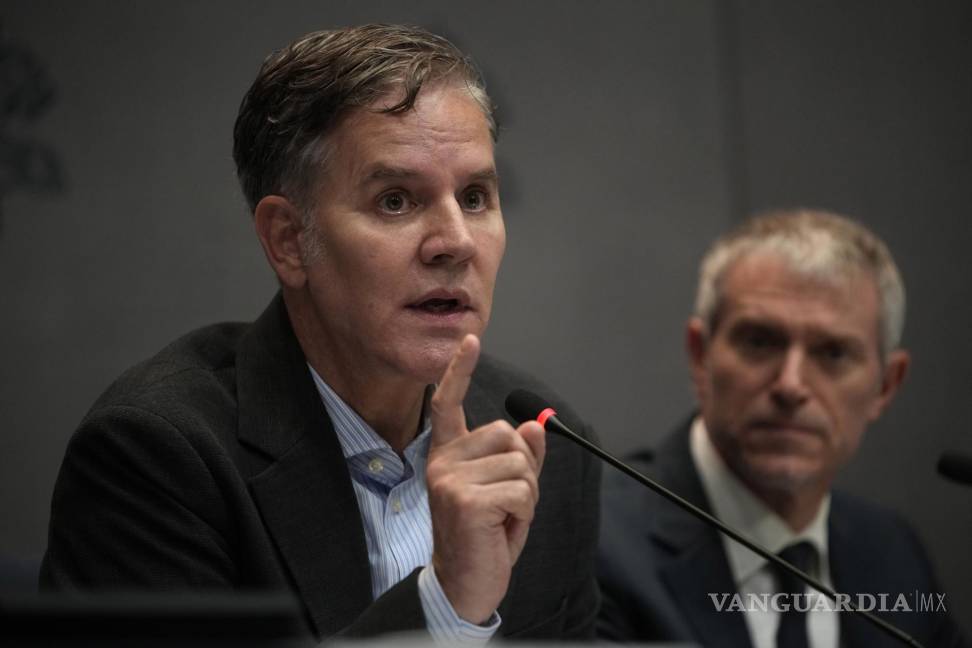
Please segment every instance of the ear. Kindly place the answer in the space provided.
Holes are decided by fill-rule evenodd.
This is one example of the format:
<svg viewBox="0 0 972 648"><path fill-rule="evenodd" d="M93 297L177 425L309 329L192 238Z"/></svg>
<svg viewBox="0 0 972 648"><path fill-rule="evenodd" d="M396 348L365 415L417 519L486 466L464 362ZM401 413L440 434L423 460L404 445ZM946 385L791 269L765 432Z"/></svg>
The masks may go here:
<svg viewBox="0 0 972 648"><path fill-rule="evenodd" d="M886 360L883 372L881 388L873 403L868 417L871 422L876 421L894 398L905 378L911 363L910 354L901 348L891 352Z"/></svg>
<svg viewBox="0 0 972 648"><path fill-rule="evenodd" d="M685 336L686 351L688 356L693 386L697 399L700 404L704 401L704 397L706 378L706 358L709 342L707 327L701 319L693 316L687 321Z"/></svg>
<svg viewBox="0 0 972 648"><path fill-rule="evenodd" d="M267 259L283 286L295 289L303 286L306 276L301 256L300 237L302 226L299 210L286 198L276 195L267 195L259 202L254 211L254 220L256 232L265 253Z"/></svg>

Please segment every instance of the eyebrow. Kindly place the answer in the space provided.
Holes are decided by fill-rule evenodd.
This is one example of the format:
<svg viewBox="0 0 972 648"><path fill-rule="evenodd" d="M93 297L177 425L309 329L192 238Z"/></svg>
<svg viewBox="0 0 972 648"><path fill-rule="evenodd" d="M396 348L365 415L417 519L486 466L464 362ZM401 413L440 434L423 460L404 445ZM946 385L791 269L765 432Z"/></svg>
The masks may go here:
<svg viewBox="0 0 972 648"><path fill-rule="evenodd" d="M379 165L374 168L365 176L365 180L369 181L387 179L400 179L413 177L419 174L415 171L406 168L386 166L387 165Z"/></svg>
<svg viewBox="0 0 972 648"><path fill-rule="evenodd" d="M730 324L730 331L737 331L741 329L763 329L774 334L780 334L790 337L786 324L773 319L766 319L752 318L748 316L743 316ZM830 331L812 325L805 330L811 339L834 341L844 344L850 347L866 347L867 341L854 334L841 331Z"/></svg>
<svg viewBox="0 0 972 648"><path fill-rule="evenodd" d="M474 174L470 177L470 181L487 182L499 183L499 175L495 168L489 168Z"/></svg>
<svg viewBox="0 0 972 648"><path fill-rule="evenodd" d="M420 172L410 169L402 167L397 167L379 164L366 173L365 178L365 183L391 179L408 179L420 176ZM499 176L495 168L487 168L472 174L469 178L469 182L492 182L498 184Z"/></svg>

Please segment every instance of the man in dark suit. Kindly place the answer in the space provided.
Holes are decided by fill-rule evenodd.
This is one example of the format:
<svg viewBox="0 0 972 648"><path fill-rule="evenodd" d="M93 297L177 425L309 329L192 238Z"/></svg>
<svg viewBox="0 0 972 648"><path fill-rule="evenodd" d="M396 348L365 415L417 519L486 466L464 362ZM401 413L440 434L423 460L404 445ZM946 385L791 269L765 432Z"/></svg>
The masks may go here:
<svg viewBox="0 0 972 648"><path fill-rule="evenodd" d="M525 385L545 389L510 367L480 355L479 339L489 318L494 280L506 244L493 151L495 128L484 84L467 58L446 40L416 28L374 25L309 34L267 58L241 105L235 129L234 157L262 247L280 283L280 293L254 324L220 324L193 332L124 374L94 405L70 443L56 486L41 584L54 589L291 590L301 599L312 634L357 636L426 629L436 641L484 641L495 634L524 637L582 637L592 635L598 595L593 570L599 472L589 459L560 441L547 442L539 424L510 425L501 405L509 389Z"/></svg>
<svg viewBox="0 0 972 648"><path fill-rule="evenodd" d="M813 210L794 210L757 216L716 242L702 261L695 313L687 325L687 349L700 411L655 450L635 453L634 466L829 585L912 635L926 646L956 645L960 641L922 546L910 528L895 514L830 489L837 471L855 452L867 425L877 419L892 400L907 371L909 356L898 346L904 319L904 290L890 252L873 233L843 217ZM608 472L603 493L599 574L604 600L598 627L601 636L628 641L685 640L708 646L779 648L901 645L864 620L833 611L836 605L776 570L771 564L623 475Z"/></svg>

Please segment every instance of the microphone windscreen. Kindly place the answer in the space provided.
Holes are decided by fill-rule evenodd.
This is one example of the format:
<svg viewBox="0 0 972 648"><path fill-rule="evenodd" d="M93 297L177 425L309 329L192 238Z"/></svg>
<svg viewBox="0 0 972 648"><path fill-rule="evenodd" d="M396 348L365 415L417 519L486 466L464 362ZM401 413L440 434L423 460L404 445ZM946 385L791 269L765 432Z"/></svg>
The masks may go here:
<svg viewBox="0 0 972 648"><path fill-rule="evenodd" d="M541 397L531 392L521 389L515 389L506 397L505 406L507 411L517 423L522 423L526 421L535 420L541 412L550 406Z"/></svg>
<svg viewBox="0 0 972 648"><path fill-rule="evenodd" d="M941 455L937 465L938 472L943 476L960 483L965 484L972 485L972 457L967 456L952 452L946 452Z"/></svg>

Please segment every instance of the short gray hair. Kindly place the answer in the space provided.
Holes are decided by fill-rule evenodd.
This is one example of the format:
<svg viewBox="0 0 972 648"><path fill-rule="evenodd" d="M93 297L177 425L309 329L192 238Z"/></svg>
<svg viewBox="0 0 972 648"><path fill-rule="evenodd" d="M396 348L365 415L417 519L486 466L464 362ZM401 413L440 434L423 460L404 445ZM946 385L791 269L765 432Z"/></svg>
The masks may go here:
<svg viewBox="0 0 972 648"><path fill-rule="evenodd" d="M403 98L381 112L400 113L412 108L423 85L444 82L464 83L472 98L481 106L495 141L496 129L492 106L481 75L471 60L447 39L413 26L371 24L357 27L309 33L267 57L241 104L234 129L234 154L239 182L252 212L263 197L273 194L283 195L300 207L307 227L311 205L311 188L328 157L327 137L350 109L367 106L390 91L401 89Z"/></svg>
<svg viewBox="0 0 972 648"><path fill-rule="evenodd" d="M800 208L765 212L754 216L714 243L701 262L694 312L712 332L717 326L722 304L722 283L729 268L743 256L756 252L769 252L781 257L794 271L828 280L840 279L855 270L864 272L875 280L880 300L880 349L885 356L899 346L903 330L905 315L905 290L897 267L887 247L879 237L865 227L844 216L821 210Z"/></svg>

